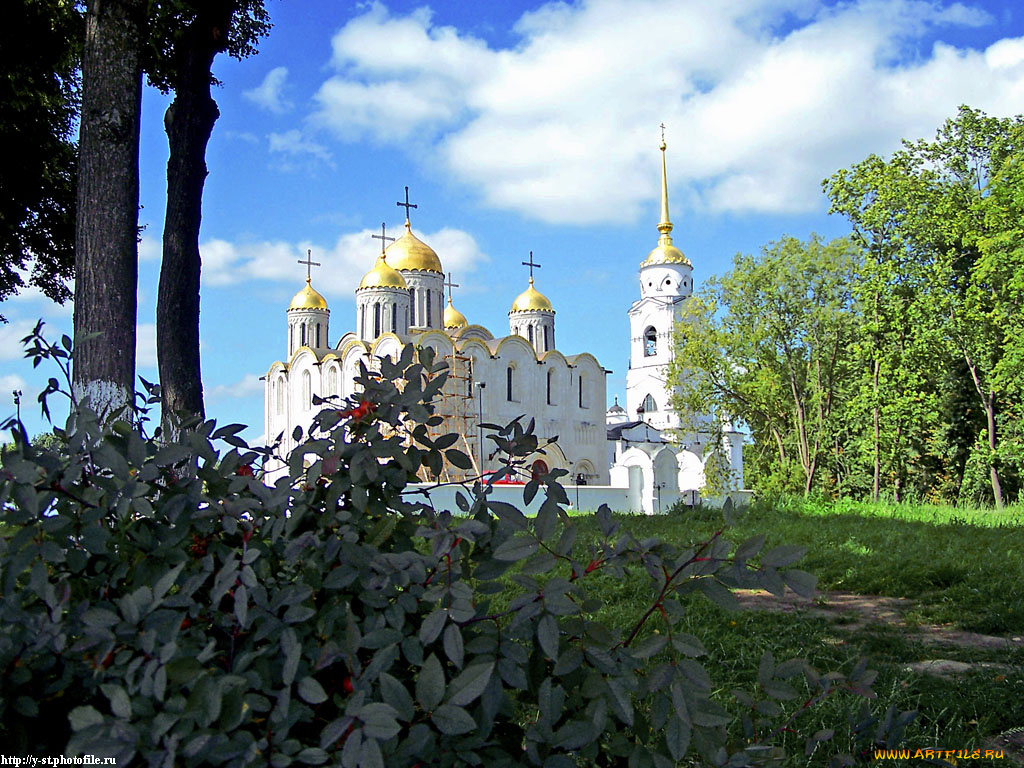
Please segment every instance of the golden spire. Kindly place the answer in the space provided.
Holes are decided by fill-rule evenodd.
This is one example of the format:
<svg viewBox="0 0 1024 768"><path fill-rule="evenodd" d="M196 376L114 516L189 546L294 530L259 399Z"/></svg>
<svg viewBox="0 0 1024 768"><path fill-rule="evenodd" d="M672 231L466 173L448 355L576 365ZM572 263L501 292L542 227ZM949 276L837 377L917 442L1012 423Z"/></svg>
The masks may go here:
<svg viewBox="0 0 1024 768"><path fill-rule="evenodd" d="M658 229L661 234L659 241L659 245L672 245L672 240L670 234L673 228L673 226L669 218L667 181L666 158L665 125L661 122L661 139L660 148L662 155L662 176L661 199L661 219L658 225Z"/></svg>
<svg viewBox="0 0 1024 768"><path fill-rule="evenodd" d="M669 217L666 160L666 144L664 134L665 127L662 122L660 148L662 155L661 215L657 228L660 234L657 246L650 253L645 261L641 263L641 267L665 263L678 263L690 265L689 261L683 253L673 245L671 234L673 227Z"/></svg>

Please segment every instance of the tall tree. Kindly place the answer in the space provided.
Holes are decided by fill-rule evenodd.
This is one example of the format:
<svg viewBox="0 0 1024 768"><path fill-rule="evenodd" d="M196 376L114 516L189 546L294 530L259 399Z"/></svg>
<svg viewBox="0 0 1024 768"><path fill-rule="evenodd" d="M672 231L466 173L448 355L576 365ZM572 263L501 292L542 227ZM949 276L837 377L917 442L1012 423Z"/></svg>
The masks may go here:
<svg viewBox="0 0 1024 768"><path fill-rule="evenodd" d="M965 379L952 378L948 401L961 402L959 390L969 389L983 417L983 460L988 472L993 502L1002 507L1004 495L1000 473L1000 424L1012 411L1011 378L1001 374L1006 349L1015 341L1006 337L1007 322L999 318L1020 313L1002 280L993 280L993 275L1005 274L1006 259L1012 252L1000 237L1012 215L992 192L994 180L1006 177L1004 171L1021 158L1021 118L997 119L963 106L939 131L935 140L908 143L887 162L873 157L825 181L834 209L847 215L878 266L887 268L873 290L891 310L887 320L879 325L875 365L891 361L892 383L920 368L921 361L905 354L932 333L927 345L943 351L948 368L964 371ZM911 299L900 305L898 289L909 280L915 284ZM973 445L973 434L960 435Z"/></svg>
<svg viewBox="0 0 1024 768"><path fill-rule="evenodd" d="M0 145L0 272L0 302L25 286L24 271L31 269L29 282L53 300L62 303L70 297L68 282L73 276L77 146L73 136L78 113L80 84L78 74L83 33L83 16L72 0L22 0L5 8L0 34Z"/></svg>
<svg viewBox="0 0 1024 768"><path fill-rule="evenodd" d="M861 254L847 239L824 243L815 235L807 242L787 237L764 248L759 256L737 255L731 272L710 282L705 295L687 303L676 336L676 349L670 375L677 387L675 405L683 411L707 412L709 404L719 417L742 420L751 428L756 445L773 446L779 461L776 482L785 490L794 479L788 467L797 467L799 489L808 494L818 481L823 464L829 464L838 424L837 415L849 376L849 351L854 329L851 276L856 270Z"/></svg>
<svg viewBox="0 0 1024 768"><path fill-rule="evenodd" d="M199 349L199 327L201 258L199 248L203 188L208 171L205 160L206 151L219 111L211 93L213 60L224 50L239 59L255 52L255 42L269 30L269 21L261 0L180 0L159 5L153 24L156 29L172 30L172 34L155 40L147 66L150 82L165 92L173 90L175 97L164 117L169 146L167 201L163 237L163 253L157 303L157 352L162 395L162 422L165 433L172 437L181 418L205 416Z"/></svg>
<svg viewBox="0 0 1024 768"><path fill-rule="evenodd" d="M89 0L86 12L86 30L82 61L82 108L80 129L75 248L75 287L74 328L76 351L72 382L78 398L105 416L133 403L136 343L139 180L139 144L142 76L141 55L146 4L144 0Z"/></svg>

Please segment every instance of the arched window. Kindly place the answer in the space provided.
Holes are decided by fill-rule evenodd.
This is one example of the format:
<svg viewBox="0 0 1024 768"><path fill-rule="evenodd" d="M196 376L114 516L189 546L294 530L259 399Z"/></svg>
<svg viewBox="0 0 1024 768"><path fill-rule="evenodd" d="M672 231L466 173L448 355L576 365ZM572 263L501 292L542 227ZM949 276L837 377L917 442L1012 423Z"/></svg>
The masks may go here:
<svg viewBox="0 0 1024 768"><path fill-rule="evenodd" d="M585 403L584 394L584 378L582 373L580 373L578 381L578 404L580 408L586 407Z"/></svg>
<svg viewBox="0 0 1024 768"><path fill-rule="evenodd" d="M514 393L513 384L513 367L508 365L507 369L506 396L508 401L514 401L513 395Z"/></svg>
<svg viewBox="0 0 1024 768"><path fill-rule="evenodd" d="M366 304L361 304L360 309L359 332L360 338L366 338L365 316Z"/></svg>
<svg viewBox="0 0 1024 768"><path fill-rule="evenodd" d="M315 327L316 329L316 347L319 348L321 347L321 324L317 323Z"/></svg>
<svg viewBox="0 0 1024 768"><path fill-rule="evenodd" d="M549 469L546 463L542 460L536 460L531 466L531 480L539 480L541 476L548 474Z"/></svg>
<svg viewBox="0 0 1024 768"><path fill-rule="evenodd" d="M549 406L554 404L553 390L555 374L554 369L549 369L546 379L546 401Z"/></svg>
<svg viewBox="0 0 1024 768"><path fill-rule="evenodd" d="M306 345L306 323L302 323L300 326L300 346Z"/></svg>
<svg viewBox="0 0 1024 768"><path fill-rule="evenodd" d="M657 353L657 334L654 327L648 327L644 333L644 356L655 356Z"/></svg>
<svg viewBox="0 0 1024 768"><path fill-rule="evenodd" d="M391 306L391 333L397 333L397 304L393 302Z"/></svg>
<svg viewBox="0 0 1024 768"><path fill-rule="evenodd" d="M303 407L304 410L310 410L312 402L311 381L311 375L309 371L304 371L302 377Z"/></svg>
<svg viewBox="0 0 1024 768"><path fill-rule="evenodd" d="M409 288L410 300L410 326L415 326L416 322L416 318L415 307L416 305L415 288Z"/></svg>
<svg viewBox="0 0 1024 768"><path fill-rule="evenodd" d="M550 335L549 333L550 329L549 326L545 325L543 329L544 333L544 351L549 351L552 347L549 339Z"/></svg>
<svg viewBox="0 0 1024 768"><path fill-rule="evenodd" d="M379 302L374 302L374 338L379 337L381 332L381 306Z"/></svg>
<svg viewBox="0 0 1024 768"><path fill-rule="evenodd" d="M284 395L285 383L284 379L278 378L274 384L276 399L276 408L278 415L283 414L284 410Z"/></svg>
<svg viewBox="0 0 1024 768"><path fill-rule="evenodd" d="M426 327L432 327L432 317L431 294L429 290L425 292L426 310Z"/></svg>
<svg viewBox="0 0 1024 768"><path fill-rule="evenodd" d="M656 402L651 394L648 394L644 399L642 405L643 411L646 413L657 412L658 408Z"/></svg>
<svg viewBox="0 0 1024 768"><path fill-rule="evenodd" d="M528 325L528 339L531 345L534 343L534 329L533 325Z"/></svg>
<svg viewBox="0 0 1024 768"><path fill-rule="evenodd" d="M338 395L338 373L336 368L332 367L328 369L327 388L327 395L334 396Z"/></svg>
<svg viewBox="0 0 1024 768"><path fill-rule="evenodd" d="M474 383L474 358L470 357L468 361L467 368L468 395L471 399L473 397Z"/></svg>

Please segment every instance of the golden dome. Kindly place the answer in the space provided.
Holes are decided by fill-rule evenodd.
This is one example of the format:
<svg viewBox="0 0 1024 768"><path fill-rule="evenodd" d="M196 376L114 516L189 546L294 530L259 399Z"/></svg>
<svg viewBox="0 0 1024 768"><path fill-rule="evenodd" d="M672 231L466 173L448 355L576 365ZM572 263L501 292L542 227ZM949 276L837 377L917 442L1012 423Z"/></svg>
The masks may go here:
<svg viewBox="0 0 1024 768"><path fill-rule="evenodd" d="M294 310L328 310L326 299L312 287L308 277L304 288L294 295L289 306L289 311Z"/></svg>
<svg viewBox="0 0 1024 768"><path fill-rule="evenodd" d="M450 330L463 328L467 326L468 322L465 316L452 305L451 297L449 297L448 302L443 315L443 322L444 328Z"/></svg>
<svg viewBox="0 0 1024 768"><path fill-rule="evenodd" d="M388 264L384 255L378 257L373 269L362 278L359 289L377 287L406 289L407 285L402 275Z"/></svg>
<svg viewBox="0 0 1024 768"><path fill-rule="evenodd" d="M673 245L670 237L664 236L659 239L659 244L653 249L645 260L641 263L640 268L661 263L669 263L684 264L691 267L692 265L688 258L677 248Z"/></svg>
<svg viewBox="0 0 1024 768"><path fill-rule="evenodd" d="M519 295L513 303L510 312L543 311L554 312L553 307L549 299L542 294L533 287L534 281L532 276L529 281L529 285L528 289Z"/></svg>
<svg viewBox="0 0 1024 768"><path fill-rule="evenodd" d="M418 270L443 273L440 261L435 251L412 234L408 218L405 224L406 232L399 238L388 246L385 252L391 259L391 264L395 270Z"/></svg>

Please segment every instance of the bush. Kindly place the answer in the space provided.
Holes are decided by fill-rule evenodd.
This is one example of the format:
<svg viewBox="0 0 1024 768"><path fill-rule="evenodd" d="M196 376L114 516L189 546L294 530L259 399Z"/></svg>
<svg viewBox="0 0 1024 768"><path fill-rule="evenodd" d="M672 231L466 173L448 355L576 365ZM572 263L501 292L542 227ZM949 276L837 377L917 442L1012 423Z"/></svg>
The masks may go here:
<svg viewBox="0 0 1024 768"><path fill-rule="evenodd" d="M268 452L251 450L236 435L243 427L201 423L170 444L156 442L122 420L104 429L87 410L74 407L58 449L33 447L15 423L15 448L3 454L0 633L0 737L6 752L96 754L153 766L333 764L347 766L674 766L692 753L713 764L744 765L776 754L771 743L805 708L838 689L869 696L873 674L860 666L851 677L820 675L799 659L776 665L766 654L758 673L758 695L740 692L744 738L730 738L726 728L735 718L715 698L698 639L675 630L683 610L676 595L696 590L725 605L735 584L811 592L814 580L802 571L784 570L803 554L793 546L760 553L760 537L732 549L719 532L695 550L619 535L607 508L596 514L603 541L582 553L556 471L523 487L525 503L541 492L546 497L535 519L489 497L491 479L458 493L459 514L437 509L406 486L423 466L437 473L442 460L469 465L451 435L431 440L427 429L441 423L429 406L446 376L429 351L409 348L397 363L380 360L380 375L362 371L360 400L325 409L316 417L314 435L289 457L290 475L268 488L258 476ZM625 632L592 619L601 602L588 586L597 571L629 579L641 570L651 578L651 607ZM538 446L533 429L515 422L491 435L513 468ZM893 741L910 717L890 715L876 738ZM821 731L809 740L808 749L832 735Z"/></svg>

